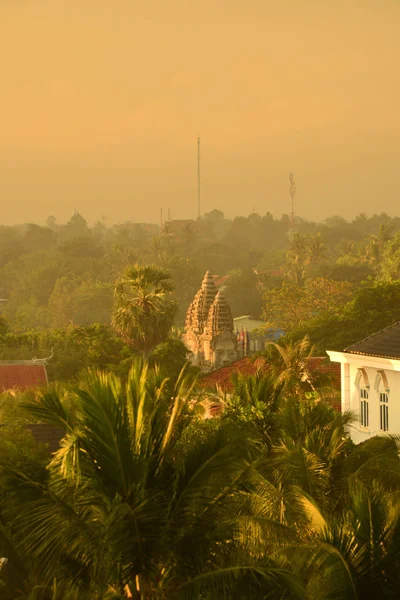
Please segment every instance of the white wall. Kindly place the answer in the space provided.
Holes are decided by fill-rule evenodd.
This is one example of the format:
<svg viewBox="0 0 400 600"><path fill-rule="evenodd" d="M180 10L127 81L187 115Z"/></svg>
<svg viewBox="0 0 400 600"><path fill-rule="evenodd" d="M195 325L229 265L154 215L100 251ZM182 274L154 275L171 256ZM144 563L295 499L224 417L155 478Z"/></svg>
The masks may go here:
<svg viewBox="0 0 400 600"><path fill-rule="evenodd" d="M234 327L236 330L236 326L240 330L242 327L247 329L250 332L256 329L258 329L266 325L265 321L254 319L248 316L242 316L240 317L236 317L233 319L234 323Z"/></svg>
<svg viewBox="0 0 400 600"><path fill-rule="evenodd" d="M265 326L267 322L260 320L254 319L249 316L241 316L233 319L234 323L235 334L237 328L240 332L242 328L247 330L250 334L250 345L248 349L247 349L249 353L258 352L264 350L265 346L268 336L266 335L259 338L253 337L251 336L251 332L259 329Z"/></svg>
<svg viewBox="0 0 400 600"><path fill-rule="evenodd" d="M356 415L356 420L352 426L350 434L355 443L359 443L377 435L400 435L400 361L374 357L370 357L334 352L328 352L332 361L341 362L341 397L342 411L349 410ZM386 384L381 382L379 371L383 371L386 376L389 391L388 396L389 430L385 432L380 430L380 417L379 384L381 384L380 391L384 391ZM369 385L368 389L369 423L368 427L362 427L360 423L360 387L365 387L364 372ZM364 373L359 374L362 368Z"/></svg>

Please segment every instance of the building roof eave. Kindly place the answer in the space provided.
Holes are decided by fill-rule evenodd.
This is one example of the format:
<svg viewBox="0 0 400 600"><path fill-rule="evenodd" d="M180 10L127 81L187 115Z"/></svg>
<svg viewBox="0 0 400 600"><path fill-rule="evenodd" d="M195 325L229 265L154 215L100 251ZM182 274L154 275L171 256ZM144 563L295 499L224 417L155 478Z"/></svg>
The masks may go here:
<svg viewBox="0 0 400 600"><path fill-rule="evenodd" d="M362 362L362 366L366 366L383 368L395 371L400 371L400 359L392 357L380 356L358 353L354 353L334 351L326 351L332 362L338 362L344 364L358 363Z"/></svg>

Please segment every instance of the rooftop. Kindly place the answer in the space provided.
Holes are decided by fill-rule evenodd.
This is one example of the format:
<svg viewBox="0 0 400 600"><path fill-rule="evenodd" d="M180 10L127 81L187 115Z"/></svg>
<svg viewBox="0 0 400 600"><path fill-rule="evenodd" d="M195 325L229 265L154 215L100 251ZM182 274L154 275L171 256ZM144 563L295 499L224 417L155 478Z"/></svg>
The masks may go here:
<svg viewBox="0 0 400 600"><path fill-rule="evenodd" d="M371 335L356 343L344 349L344 351L353 354L369 356L373 356L392 359L400 359L400 321L376 333Z"/></svg>
<svg viewBox="0 0 400 600"><path fill-rule="evenodd" d="M43 363L31 361L0 361L0 393L12 389L18 389L25 390L34 387L45 385L47 381L46 367Z"/></svg>
<svg viewBox="0 0 400 600"><path fill-rule="evenodd" d="M232 385L231 378L234 373L240 373L247 376L254 375L257 370L257 365L247 357L231 363L231 364L212 372L201 378L199 382L202 388L212 388L218 385L225 391L232 389Z"/></svg>
<svg viewBox="0 0 400 600"><path fill-rule="evenodd" d="M52 453L57 451L59 448L61 439L64 437L65 433L64 431L50 424L31 424L26 426L32 433L35 440L37 444L46 444L48 448L48 451Z"/></svg>
<svg viewBox="0 0 400 600"><path fill-rule="evenodd" d="M224 391L228 392L233 389L232 379L232 375L236 373L240 373L246 376L254 375L261 363L248 357L245 357L215 371L200 379L200 386L206 388L213 388L218 385ZM325 375L329 375L334 388L340 390L341 386L341 372L339 363L330 362L326 357L312 357L308 359L308 367L311 372L318 370Z"/></svg>
<svg viewBox="0 0 400 600"><path fill-rule="evenodd" d="M63 430L51 424L28 424L24 427L31 432L36 444L43 444L47 446L47 450L51 453L56 452L60 447L60 443L65 434ZM7 428L8 424L6 423L0 423L0 430L3 428Z"/></svg>

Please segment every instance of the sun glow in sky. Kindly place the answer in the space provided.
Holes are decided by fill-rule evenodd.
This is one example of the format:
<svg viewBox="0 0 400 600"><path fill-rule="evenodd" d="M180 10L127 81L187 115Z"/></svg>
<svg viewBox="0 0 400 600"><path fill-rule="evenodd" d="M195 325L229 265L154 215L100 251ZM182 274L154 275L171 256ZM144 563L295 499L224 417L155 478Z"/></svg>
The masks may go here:
<svg viewBox="0 0 400 600"><path fill-rule="evenodd" d="M398 166L400 146L400 2L396 0L338 0L330 3L319 0L201 0L145 0L0 0L0 94L0 192L3 202L3 224L25 221L43 222L50 213L65 221L76 207L91 222L107 214L111 223L123 220L157 221L160 207L170 208L173 218L185 218L196 215L196 138L202 136L202 191L203 211L218 207L228 215L272 212L278 216L289 211L288 173L293 170L297 185L297 213L317 220L336 213L351 217L360 212L399 214L400 172Z"/></svg>

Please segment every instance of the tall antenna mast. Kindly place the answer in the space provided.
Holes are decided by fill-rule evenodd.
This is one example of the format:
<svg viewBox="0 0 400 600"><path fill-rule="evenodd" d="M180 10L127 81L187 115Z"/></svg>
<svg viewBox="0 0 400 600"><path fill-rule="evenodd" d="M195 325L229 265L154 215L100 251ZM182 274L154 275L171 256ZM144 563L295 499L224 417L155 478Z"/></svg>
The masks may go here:
<svg viewBox="0 0 400 600"><path fill-rule="evenodd" d="M201 191L200 170L200 137L198 137L197 140L197 149L198 169L198 216L200 219L201 213Z"/></svg>
<svg viewBox="0 0 400 600"><path fill-rule="evenodd" d="M161 231L163 228L163 208L160 208L160 219Z"/></svg>
<svg viewBox="0 0 400 600"><path fill-rule="evenodd" d="M291 197L291 229L294 229L294 197L296 193L296 186L293 173L289 173L289 193Z"/></svg>

